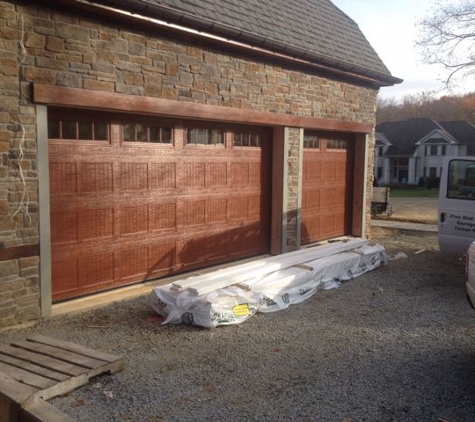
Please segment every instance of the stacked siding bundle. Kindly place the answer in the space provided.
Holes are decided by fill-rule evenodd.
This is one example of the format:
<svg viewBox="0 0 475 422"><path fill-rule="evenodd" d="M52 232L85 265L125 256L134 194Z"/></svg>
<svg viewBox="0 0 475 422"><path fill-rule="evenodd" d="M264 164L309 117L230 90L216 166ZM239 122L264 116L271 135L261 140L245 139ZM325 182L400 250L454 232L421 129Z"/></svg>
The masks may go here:
<svg viewBox="0 0 475 422"><path fill-rule="evenodd" d="M272 312L286 308L291 304L299 303L309 298L319 289L327 289L339 287L341 281L349 280L387 263L384 247L378 244L370 245L367 239L346 239L272 257L268 257L198 276L178 281L165 286L156 287L152 293L152 308L167 319L163 323L185 323L207 327L242 323L257 312Z"/></svg>

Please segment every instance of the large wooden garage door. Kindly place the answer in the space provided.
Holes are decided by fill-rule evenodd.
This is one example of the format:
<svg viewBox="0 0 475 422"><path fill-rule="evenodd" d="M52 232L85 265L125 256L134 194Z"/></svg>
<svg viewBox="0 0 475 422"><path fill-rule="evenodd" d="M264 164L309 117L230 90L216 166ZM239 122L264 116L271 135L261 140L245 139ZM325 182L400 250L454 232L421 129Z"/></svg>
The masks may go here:
<svg viewBox="0 0 475 422"><path fill-rule="evenodd" d="M301 237L304 244L339 236L350 234L352 219L352 193L353 155L354 143L351 135L345 134L310 131L305 131L304 139L302 215Z"/></svg>
<svg viewBox="0 0 475 422"><path fill-rule="evenodd" d="M53 300L60 300L160 276L268 252L270 243L270 139L268 131L257 128L224 126L190 122L175 122L128 117L92 116L51 111L49 117L49 137Z"/></svg>

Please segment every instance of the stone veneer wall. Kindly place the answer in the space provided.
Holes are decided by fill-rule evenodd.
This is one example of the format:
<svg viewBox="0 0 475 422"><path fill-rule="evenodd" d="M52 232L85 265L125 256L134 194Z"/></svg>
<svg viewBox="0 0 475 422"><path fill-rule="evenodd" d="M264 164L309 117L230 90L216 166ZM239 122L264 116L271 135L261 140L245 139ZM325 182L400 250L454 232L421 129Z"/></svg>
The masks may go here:
<svg viewBox="0 0 475 422"><path fill-rule="evenodd" d="M286 140L288 143L288 150L287 165L288 169L287 174L287 183L288 187L287 196L286 222L287 226L286 244L288 252L293 251L298 249L297 228L298 230L298 201L299 195L298 188L300 168L303 163L299 163L300 139L300 128L288 128L288 136Z"/></svg>
<svg viewBox="0 0 475 422"><path fill-rule="evenodd" d="M103 23L88 18L65 13L19 1L0 1L0 155L0 248L38 243L38 185L35 107L30 98L30 83L38 83L161 98L237 108L374 124L376 90L330 79L243 57L235 57L221 52L160 37L159 33L142 32L109 22ZM10 325L39 317L39 258L33 257L0 263L0 327ZM295 155L289 157L289 210L293 209L296 196ZM288 216L288 247L295 247L295 217L291 212ZM29 216L22 200L25 187L29 195L27 199ZM371 193L371 181L367 180L368 192ZM25 183L22 182L19 165L22 169ZM294 139L299 130L291 129ZM20 161L20 143L23 157Z"/></svg>

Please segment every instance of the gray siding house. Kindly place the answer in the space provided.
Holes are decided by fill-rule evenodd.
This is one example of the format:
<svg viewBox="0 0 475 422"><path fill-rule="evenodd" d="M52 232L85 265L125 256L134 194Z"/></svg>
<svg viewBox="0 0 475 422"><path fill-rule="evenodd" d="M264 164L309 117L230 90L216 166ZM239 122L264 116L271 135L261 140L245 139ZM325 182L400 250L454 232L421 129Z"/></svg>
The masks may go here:
<svg viewBox="0 0 475 422"><path fill-rule="evenodd" d="M437 122L429 118L416 118L398 122L387 122L381 123L376 126L375 162L374 175L379 184L386 185L404 183L415 185L421 183L421 178L436 179L440 177L443 158L447 156L466 156L475 154L475 126L465 121Z"/></svg>

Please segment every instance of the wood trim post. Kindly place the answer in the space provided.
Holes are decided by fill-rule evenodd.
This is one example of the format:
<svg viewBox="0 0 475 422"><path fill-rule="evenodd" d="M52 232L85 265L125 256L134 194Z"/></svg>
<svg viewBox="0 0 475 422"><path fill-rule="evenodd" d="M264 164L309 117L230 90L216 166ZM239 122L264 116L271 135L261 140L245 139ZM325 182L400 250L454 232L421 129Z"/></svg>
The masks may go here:
<svg viewBox="0 0 475 422"><path fill-rule="evenodd" d="M353 204L352 235L359 237L366 237L370 233L365 233L366 219L366 203L367 205L366 194L368 185L368 136L364 134L357 134L355 137L354 160L353 187L354 191L353 198Z"/></svg>
<svg viewBox="0 0 475 422"><path fill-rule="evenodd" d="M282 208L283 212L282 217L282 240L281 249L282 253L288 252L288 248L287 244L288 236L287 229L288 231L288 192L289 182L288 184L289 170L288 160L289 154L289 144L290 128L286 126L283 131L283 164L282 181L283 179Z"/></svg>
<svg viewBox="0 0 475 422"><path fill-rule="evenodd" d="M271 214L271 245L270 252L274 255L281 254L283 250L284 220L284 205L283 201L284 195L284 137L284 131L282 127L274 127L273 131L272 154L272 201L271 205L272 209Z"/></svg>
<svg viewBox="0 0 475 422"><path fill-rule="evenodd" d="M302 213L303 177L303 156L304 134L304 129L300 127L299 147L298 170L298 187L297 210L297 216L296 214L297 221L297 240L296 238L297 245L297 249L301 249L301 231Z"/></svg>
<svg viewBox="0 0 475 422"><path fill-rule="evenodd" d="M51 254L50 208L49 164L48 141L47 114L47 106L36 105L37 123L38 172L42 175L39 179L39 198L40 210L39 214L40 244L40 308L42 317L46 317L51 316L52 308Z"/></svg>

